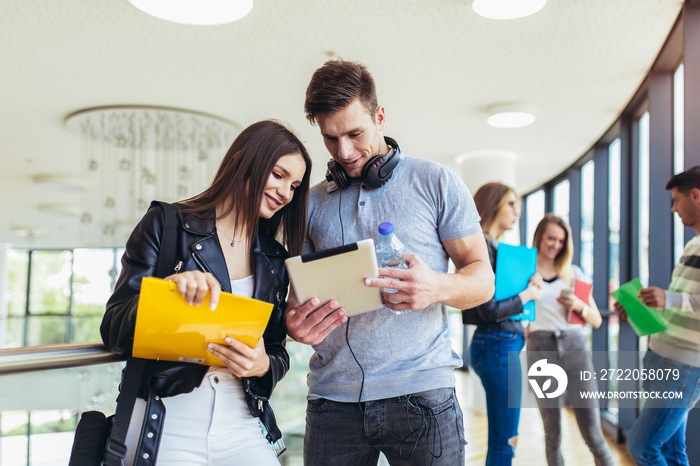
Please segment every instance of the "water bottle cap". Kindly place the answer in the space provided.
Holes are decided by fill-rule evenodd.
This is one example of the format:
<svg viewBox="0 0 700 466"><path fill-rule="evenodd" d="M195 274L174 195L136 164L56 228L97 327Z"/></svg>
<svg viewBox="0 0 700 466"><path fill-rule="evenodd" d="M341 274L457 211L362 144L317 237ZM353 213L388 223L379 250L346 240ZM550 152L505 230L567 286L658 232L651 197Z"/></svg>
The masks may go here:
<svg viewBox="0 0 700 466"><path fill-rule="evenodd" d="M380 234L382 235L386 235L392 233L394 230L393 224L390 222L384 222L379 225L378 229Z"/></svg>

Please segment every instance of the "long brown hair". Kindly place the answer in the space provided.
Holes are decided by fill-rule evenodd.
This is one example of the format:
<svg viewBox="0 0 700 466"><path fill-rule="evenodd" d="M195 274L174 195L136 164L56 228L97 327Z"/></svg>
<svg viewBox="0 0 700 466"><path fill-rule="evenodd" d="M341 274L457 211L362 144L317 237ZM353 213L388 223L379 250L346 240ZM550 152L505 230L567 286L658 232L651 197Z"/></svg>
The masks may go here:
<svg viewBox="0 0 700 466"><path fill-rule="evenodd" d="M273 120L265 120L253 124L243 130L233 142L222 161L210 187L201 193L181 203L191 212L199 215L223 205L227 206L217 219L235 212L237 224L243 224L247 226L245 233L252 251L259 229L284 243L292 255L300 254L306 233L306 226L310 176L312 163L307 150L295 134L281 123ZM305 161L306 169L301 183L295 190L291 202L268 219L261 218L260 214L263 192L273 168L282 156L299 153Z"/></svg>
<svg viewBox="0 0 700 466"><path fill-rule="evenodd" d="M498 237L494 237L491 233L491 229L498 214L508 201L508 195L512 193L517 199L517 195L513 188L499 182L490 182L481 186L475 193L473 198L478 212L481 218L480 223L483 232L487 235L488 239L493 239L498 240Z"/></svg>
<svg viewBox="0 0 700 466"><path fill-rule="evenodd" d="M573 244L571 231L568 223L558 216L552 213L547 213L542 220L538 223L533 236L533 247L539 248L547 228L550 224L554 224L562 228L565 232L565 237L564 245L555 258L555 269L559 277L569 282L573 279L573 271L571 266L573 254Z"/></svg>

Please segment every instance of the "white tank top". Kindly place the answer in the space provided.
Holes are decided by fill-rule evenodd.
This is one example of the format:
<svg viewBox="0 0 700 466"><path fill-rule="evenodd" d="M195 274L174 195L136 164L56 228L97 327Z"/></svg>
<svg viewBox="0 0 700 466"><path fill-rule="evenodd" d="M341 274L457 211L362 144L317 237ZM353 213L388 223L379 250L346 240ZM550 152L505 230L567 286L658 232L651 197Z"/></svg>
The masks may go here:
<svg viewBox="0 0 700 466"><path fill-rule="evenodd" d="M254 289L254 275L250 275L250 276L235 280L231 280L231 286L232 294L242 297L248 298L252 298ZM231 373L227 368L217 367L209 367L208 373L218 372Z"/></svg>
<svg viewBox="0 0 700 466"><path fill-rule="evenodd" d="M254 275L250 275L250 276L235 280L231 280L231 293L238 296L248 298L252 298L254 290Z"/></svg>

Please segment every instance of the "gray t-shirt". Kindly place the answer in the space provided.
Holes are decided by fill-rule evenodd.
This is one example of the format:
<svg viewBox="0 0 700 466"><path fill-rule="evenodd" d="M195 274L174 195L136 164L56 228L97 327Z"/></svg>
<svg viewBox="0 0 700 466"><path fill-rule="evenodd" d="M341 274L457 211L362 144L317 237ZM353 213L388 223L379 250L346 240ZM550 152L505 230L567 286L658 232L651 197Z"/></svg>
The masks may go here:
<svg viewBox="0 0 700 466"><path fill-rule="evenodd" d="M435 272L447 272L449 258L441 242L481 233L478 214L468 188L453 170L432 161L404 156L387 184L377 189L365 189L357 182L342 190L335 188L335 184L324 181L311 188L309 211L309 227L304 249L305 254L369 238L379 240L378 225L387 221L393 223L395 233L404 245L406 254L416 254ZM448 317L444 304L434 304L425 309L397 315L386 308L351 317L347 323L334 330L321 344L314 346L315 352L310 361L309 398L323 398L343 402L355 402L359 399L362 374L350 351L350 346L365 374L361 400L376 400L439 388L454 386L453 368L462 366L461 358L452 350L448 337Z"/></svg>

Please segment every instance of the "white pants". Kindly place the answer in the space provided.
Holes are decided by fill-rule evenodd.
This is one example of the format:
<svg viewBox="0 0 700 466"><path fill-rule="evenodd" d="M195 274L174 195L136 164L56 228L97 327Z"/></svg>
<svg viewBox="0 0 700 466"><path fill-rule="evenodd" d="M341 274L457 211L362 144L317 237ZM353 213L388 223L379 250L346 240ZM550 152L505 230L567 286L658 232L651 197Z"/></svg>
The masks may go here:
<svg viewBox="0 0 700 466"><path fill-rule="evenodd" d="M200 386L190 393L162 399L166 409L165 420L157 458L157 466L185 466L200 465L204 466L225 465L252 465L257 466L280 465L272 448L263 435L259 420L251 416L247 406L241 381L236 379L226 370L214 369L206 374ZM146 406L145 401L139 398L136 401L126 441L127 451L126 465L132 465Z"/></svg>

